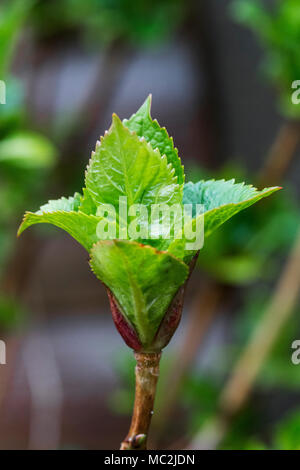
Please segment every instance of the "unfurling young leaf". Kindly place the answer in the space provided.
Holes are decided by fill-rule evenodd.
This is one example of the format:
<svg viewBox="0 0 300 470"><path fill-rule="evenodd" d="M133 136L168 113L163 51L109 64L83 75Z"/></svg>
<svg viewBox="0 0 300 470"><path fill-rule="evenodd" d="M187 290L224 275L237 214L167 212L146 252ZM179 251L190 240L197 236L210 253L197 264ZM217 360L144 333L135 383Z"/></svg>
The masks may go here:
<svg viewBox="0 0 300 470"><path fill-rule="evenodd" d="M182 191L174 174L174 170L168 162L166 157L152 147L143 137L139 138L136 134L131 132L125 127L117 116L113 114L113 122L110 129L96 146L86 173L86 186L96 205L107 203L117 206L119 202L119 197L126 196L130 205L139 203L148 206L152 204L166 203L167 204L180 203L182 199Z"/></svg>
<svg viewBox="0 0 300 470"><path fill-rule="evenodd" d="M166 155L168 161L172 166L178 179L178 183L180 184L184 183L185 178L183 165L181 165L181 161L178 155L178 151L174 146L173 138L168 135L166 128L161 128L157 121L158 120L152 120L150 112L151 110L151 103L152 97L150 95L138 111L128 120L124 118L123 122L129 130L135 132L140 137L144 137L151 145L155 150L157 147L161 154L162 155Z"/></svg>
<svg viewBox="0 0 300 470"><path fill-rule="evenodd" d="M177 327L181 314L185 282L193 268L193 261L202 246L195 246L188 235L187 226L192 232L201 229L206 237L237 213L276 191L277 187L259 191L251 186L235 184L234 180L206 181L184 184L184 172L176 149L165 128L161 128L157 121L152 119L150 114L151 98L149 97L138 111L130 119L122 121L115 115L110 129L97 143L86 171L84 194L77 193L72 197L50 201L34 213L27 212L19 230L19 234L31 225L39 223L50 223L65 230L90 252L92 270L108 289L114 320L119 331L127 343L136 350L154 353L166 345ZM159 207L159 211L154 214L153 208ZM199 214L197 204L203 209ZM187 217L186 207L191 210Z"/></svg>

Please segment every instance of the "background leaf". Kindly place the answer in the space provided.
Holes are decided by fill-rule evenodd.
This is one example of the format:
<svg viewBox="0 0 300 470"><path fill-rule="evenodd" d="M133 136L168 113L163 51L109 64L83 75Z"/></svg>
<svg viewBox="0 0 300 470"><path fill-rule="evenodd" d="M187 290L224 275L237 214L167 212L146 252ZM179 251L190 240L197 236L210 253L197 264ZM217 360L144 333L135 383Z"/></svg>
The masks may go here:
<svg viewBox="0 0 300 470"><path fill-rule="evenodd" d="M19 132L10 135L0 142L0 164L6 164L24 169L37 169L48 168L54 164L56 157L56 150L55 148L48 139L38 134L26 132Z"/></svg>
<svg viewBox="0 0 300 470"><path fill-rule="evenodd" d="M35 2L32 0L9 0L11 1L2 2L0 9L0 45L1 43L0 51L0 77L4 78L7 72L8 66L9 66L14 49L16 41L18 37L20 29L30 9Z"/></svg>

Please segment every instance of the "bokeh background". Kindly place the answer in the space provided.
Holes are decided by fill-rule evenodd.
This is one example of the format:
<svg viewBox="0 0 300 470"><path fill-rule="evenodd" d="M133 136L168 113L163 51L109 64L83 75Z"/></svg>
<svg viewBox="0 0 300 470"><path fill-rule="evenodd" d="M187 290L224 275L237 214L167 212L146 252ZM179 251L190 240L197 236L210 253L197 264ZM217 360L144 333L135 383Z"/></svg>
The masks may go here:
<svg viewBox="0 0 300 470"><path fill-rule="evenodd" d="M6 105L0 105L0 339L7 341L7 365L0 365L0 449L117 449L128 428L134 395L134 359L113 326L105 290L89 270L87 254L77 243L61 231L45 226L34 228L16 240L16 231L25 210L37 210L44 201L81 190L83 171L97 139L109 127L112 111L124 118L135 112L150 92L153 96L152 114L173 135L189 181L204 178L234 178L259 186L281 184L283 191L234 218L206 242L187 292L182 323L162 359L160 383L151 433L152 448L300 449L300 366L292 363L292 342L300 338L299 318L300 262L299 234L300 220L300 105L291 105L292 81L300 79L300 5L298 0L151 0L0 0L0 79L6 82Z"/></svg>

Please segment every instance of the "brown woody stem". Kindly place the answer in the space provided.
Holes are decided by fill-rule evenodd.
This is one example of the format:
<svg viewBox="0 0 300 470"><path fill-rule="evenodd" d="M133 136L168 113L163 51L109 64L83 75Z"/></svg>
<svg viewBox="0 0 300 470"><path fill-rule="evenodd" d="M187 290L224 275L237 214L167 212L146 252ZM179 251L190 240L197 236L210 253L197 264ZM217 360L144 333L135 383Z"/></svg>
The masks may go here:
<svg viewBox="0 0 300 470"><path fill-rule="evenodd" d="M152 416L156 391L156 387L159 375L159 365L161 353L151 353L135 352L136 363L135 374L136 378L135 399L131 425L127 436L121 444L121 450L143 450L147 448L147 442L148 432Z"/></svg>

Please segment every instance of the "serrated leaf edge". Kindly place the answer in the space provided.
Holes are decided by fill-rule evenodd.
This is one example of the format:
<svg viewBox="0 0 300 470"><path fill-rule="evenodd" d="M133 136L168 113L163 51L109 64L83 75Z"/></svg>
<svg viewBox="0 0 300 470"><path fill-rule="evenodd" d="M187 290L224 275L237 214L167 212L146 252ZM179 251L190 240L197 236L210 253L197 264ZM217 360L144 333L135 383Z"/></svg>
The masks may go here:
<svg viewBox="0 0 300 470"><path fill-rule="evenodd" d="M147 148L147 150L154 152L162 159L165 164L167 169L170 170L170 174L173 180L171 184L177 185L179 190L183 195L183 190L184 184L178 183L178 178L175 174L175 169L172 164L168 162L167 156L165 154L161 155L159 149L157 148L154 149L148 141L143 137L139 137L135 131L130 131L123 123L117 115L117 114L113 113L112 116L113 120L109 130L105 131L104 136L100 136L100 137L96 142L95 150L91 152L91 156L85 171L85 186L87 183L86 178L96 152L100 148L103 141L105 137L113 132L114 128L114 120L116 119L126 130L130 135L135 136L138 141ZM93 197L90 192L91 197Z"/></svg>
<svg viewBox="0 0 300 470"><path fill-rule="evenodd" d="M26 211L22 219L22 221L18 229L17 234L18 238L28 227L23 227L24 224L29 216L34 216L41 217L51 215L59 215L72 214L76 216L78 214L95 219L96 221L100 221L102 219L92 214L87 214L81 211L70 211L56 210L58 211L37 213L37 212ZM52 225L54 225L49 222L44 222Z"/></svg>
<svg viewBox="0 0 300 470"><path fill-rule="evenodd" d="M157 119L153 119L151 114L152 98L152 94L149 94L146 100L144 101L149 101L150 103L148 107L147 105L147 110L148 116L151 122L155 124L158 128L164 132L169 140L171 141L172 147L180 163L180 166L182 170L182 180L181 184L178 180L178 176L176 175L177 179L177 183L180 185L184 185L185 181L185 177L184 166L179 155L178 149L174 144L174 140L172 136L170 136L165 126L160 126L160 125ZM126 121L127 122L138 114L138 110L137 112L132 114L132 116L128 119L123 119L123 123L128 130L129 130L126 125ZM170 163L174 169L175 172L175 169L172 164L173 163ZM133 132L136 134L134 130L129 132ZM159 150L157 147L155 149ZM145 137L144 140L146 140ZM152 146L151 147L154 149Z"/></svg>

